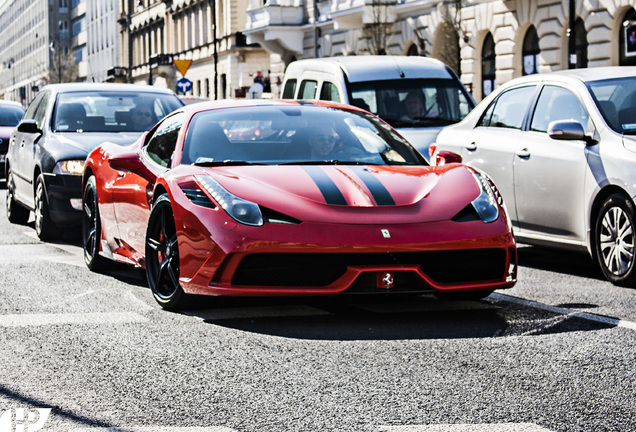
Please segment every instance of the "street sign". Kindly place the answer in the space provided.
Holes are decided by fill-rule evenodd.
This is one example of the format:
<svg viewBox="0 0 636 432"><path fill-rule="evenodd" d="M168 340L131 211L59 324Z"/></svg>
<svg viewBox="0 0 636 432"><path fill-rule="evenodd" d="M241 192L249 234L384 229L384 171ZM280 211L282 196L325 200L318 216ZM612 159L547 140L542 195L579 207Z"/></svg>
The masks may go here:
<svg viewBox="0 0 636 432"><path fill-rule="evenodd" d="M176 86L178 90L179 91L185 94L185 93L189 92L192 88L192 83L189 79L185 78L182 78L177 81Z"/></svg>
<svg viewBox="0 0 636 432"><path fill-rule="evenodd" d="M178 71L181 73L182 77L185 77L187 71L192 63L192 60L182 60L174 59L173 62Z"/></svg>

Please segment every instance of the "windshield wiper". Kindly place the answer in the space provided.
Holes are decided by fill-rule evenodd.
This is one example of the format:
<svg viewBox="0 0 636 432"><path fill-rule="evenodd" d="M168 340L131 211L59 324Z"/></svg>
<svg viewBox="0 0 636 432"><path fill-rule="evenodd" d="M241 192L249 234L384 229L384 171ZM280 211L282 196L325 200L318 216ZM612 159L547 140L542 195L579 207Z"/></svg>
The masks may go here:
<svg viewBox="0 0 636 432"><path fill-rule="evenodd" d="M278 163L278 165L377 165L377 163L364 162L360 161L350 161L344 160L344 161L332 159L333 160L301 161L297 161Z"/></svg>
<svg viewBox="0 0 636 432"><path fill-rule="evenodd" d="M204 161L194 162L193 165L198 166L204 167L225 166L229 166L252 165L265 165L265 164L246 161L229 160L215 161L208 160Z"/></svg>

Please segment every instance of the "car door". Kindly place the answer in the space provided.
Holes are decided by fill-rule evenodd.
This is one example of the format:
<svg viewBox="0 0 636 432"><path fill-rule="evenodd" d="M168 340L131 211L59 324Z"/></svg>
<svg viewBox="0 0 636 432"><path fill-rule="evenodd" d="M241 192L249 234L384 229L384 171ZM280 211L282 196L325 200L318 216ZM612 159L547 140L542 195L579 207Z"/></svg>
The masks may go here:
<svg viewBox="0 0 636 432"><path fill-rule="evenodd" d="M115 214L121 238L131 249L144 255L146 226L150 212L150 202L156 178L169 168L181 126L185 117L184 113L179 112L166 118L153 130L141 152L141 159L151 173L155 175L153 179L128 171L119 173L117 178L113 183L112 189Z"/></svg>
<svg viewBox="0 0 636 432"><path fill-rule="evenodd" d="M586 234L585 221L586 204L584 200L584 182L587 165L587 144L583 141L554 140L547 133L549 123L558 120L575 120L581 123L584 130L593 133L594 126L584 106L573 91L564 87L553 85L545 85L541 90L528 130L520 144L514 160L514 183L519 230L519 234L530 234L534 236L557 236L566 241L584 242Z"/></svg>
<svg viewBox="0 0 636 432"><path fill-rule="evenodd" d="M28 133L16 132L15 147L16 145L14 156L11 167L15 184L16 198L32 208L33 204L34 188L33 184L35 180L33 177L36 160L37 146L42 145L42 141L46 139L46 118L47 109L50 98L50 92L46 91L39 94L29 107L23 120L35 120L42 134L36 133Z"/></svg>
<svg viewBox="0 0 636 432"><path fill-rule="evenodd" d="M518 144L525 137L522 129L528 108L536 91L536 85L515 88L502 92L491 104L486 110L484 114L461 149L461 154L465 163L483 171L491 177L497 186L506 204L509 216L514 224L516 216L513 165Z"/></svg>

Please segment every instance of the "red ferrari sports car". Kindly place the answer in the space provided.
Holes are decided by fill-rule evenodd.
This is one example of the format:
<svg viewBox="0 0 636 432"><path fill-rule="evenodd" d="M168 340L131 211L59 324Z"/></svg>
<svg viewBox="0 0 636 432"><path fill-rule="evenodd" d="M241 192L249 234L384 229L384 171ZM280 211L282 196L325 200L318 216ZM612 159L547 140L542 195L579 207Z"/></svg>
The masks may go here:
<svg viewBox="0 0 636 432"><path fill-rule="evenodd" d="M376 116L355 107L324 102L240 100L203 103L183 107L163 119L131 146L104 143L87 156L83 180L84 219L83 230L85 260L90 270L102 270L109 259L144 267L154 298L166 309L181 308L192 294L240 296L307 295L333 295L343 293L412 293L459 294L479 299L496 289L512 287L516 281L516 244L505 209L494 185L484 174L458 163L432 166L394 130Z"/></svg>

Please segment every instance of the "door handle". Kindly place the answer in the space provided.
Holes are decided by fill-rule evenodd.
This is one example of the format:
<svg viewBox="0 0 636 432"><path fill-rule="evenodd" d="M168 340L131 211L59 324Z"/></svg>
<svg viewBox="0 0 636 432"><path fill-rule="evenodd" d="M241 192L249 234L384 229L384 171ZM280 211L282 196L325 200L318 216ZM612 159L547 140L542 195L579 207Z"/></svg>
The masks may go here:
<svg viewBox="0 0 636 432"><path fill-rule="evenodd" d="M517 156L521 158L529 158L531 154L527 148L523 148L523 149L517 152L516 153Z"/></svg>
<svg viewBox="0 0 636 432"><path fill-rule="evenodd" d="M475 151L477 148L477 146L475 142L471 142L471 143L466 145L466 149L470 151Z"/></svg>

